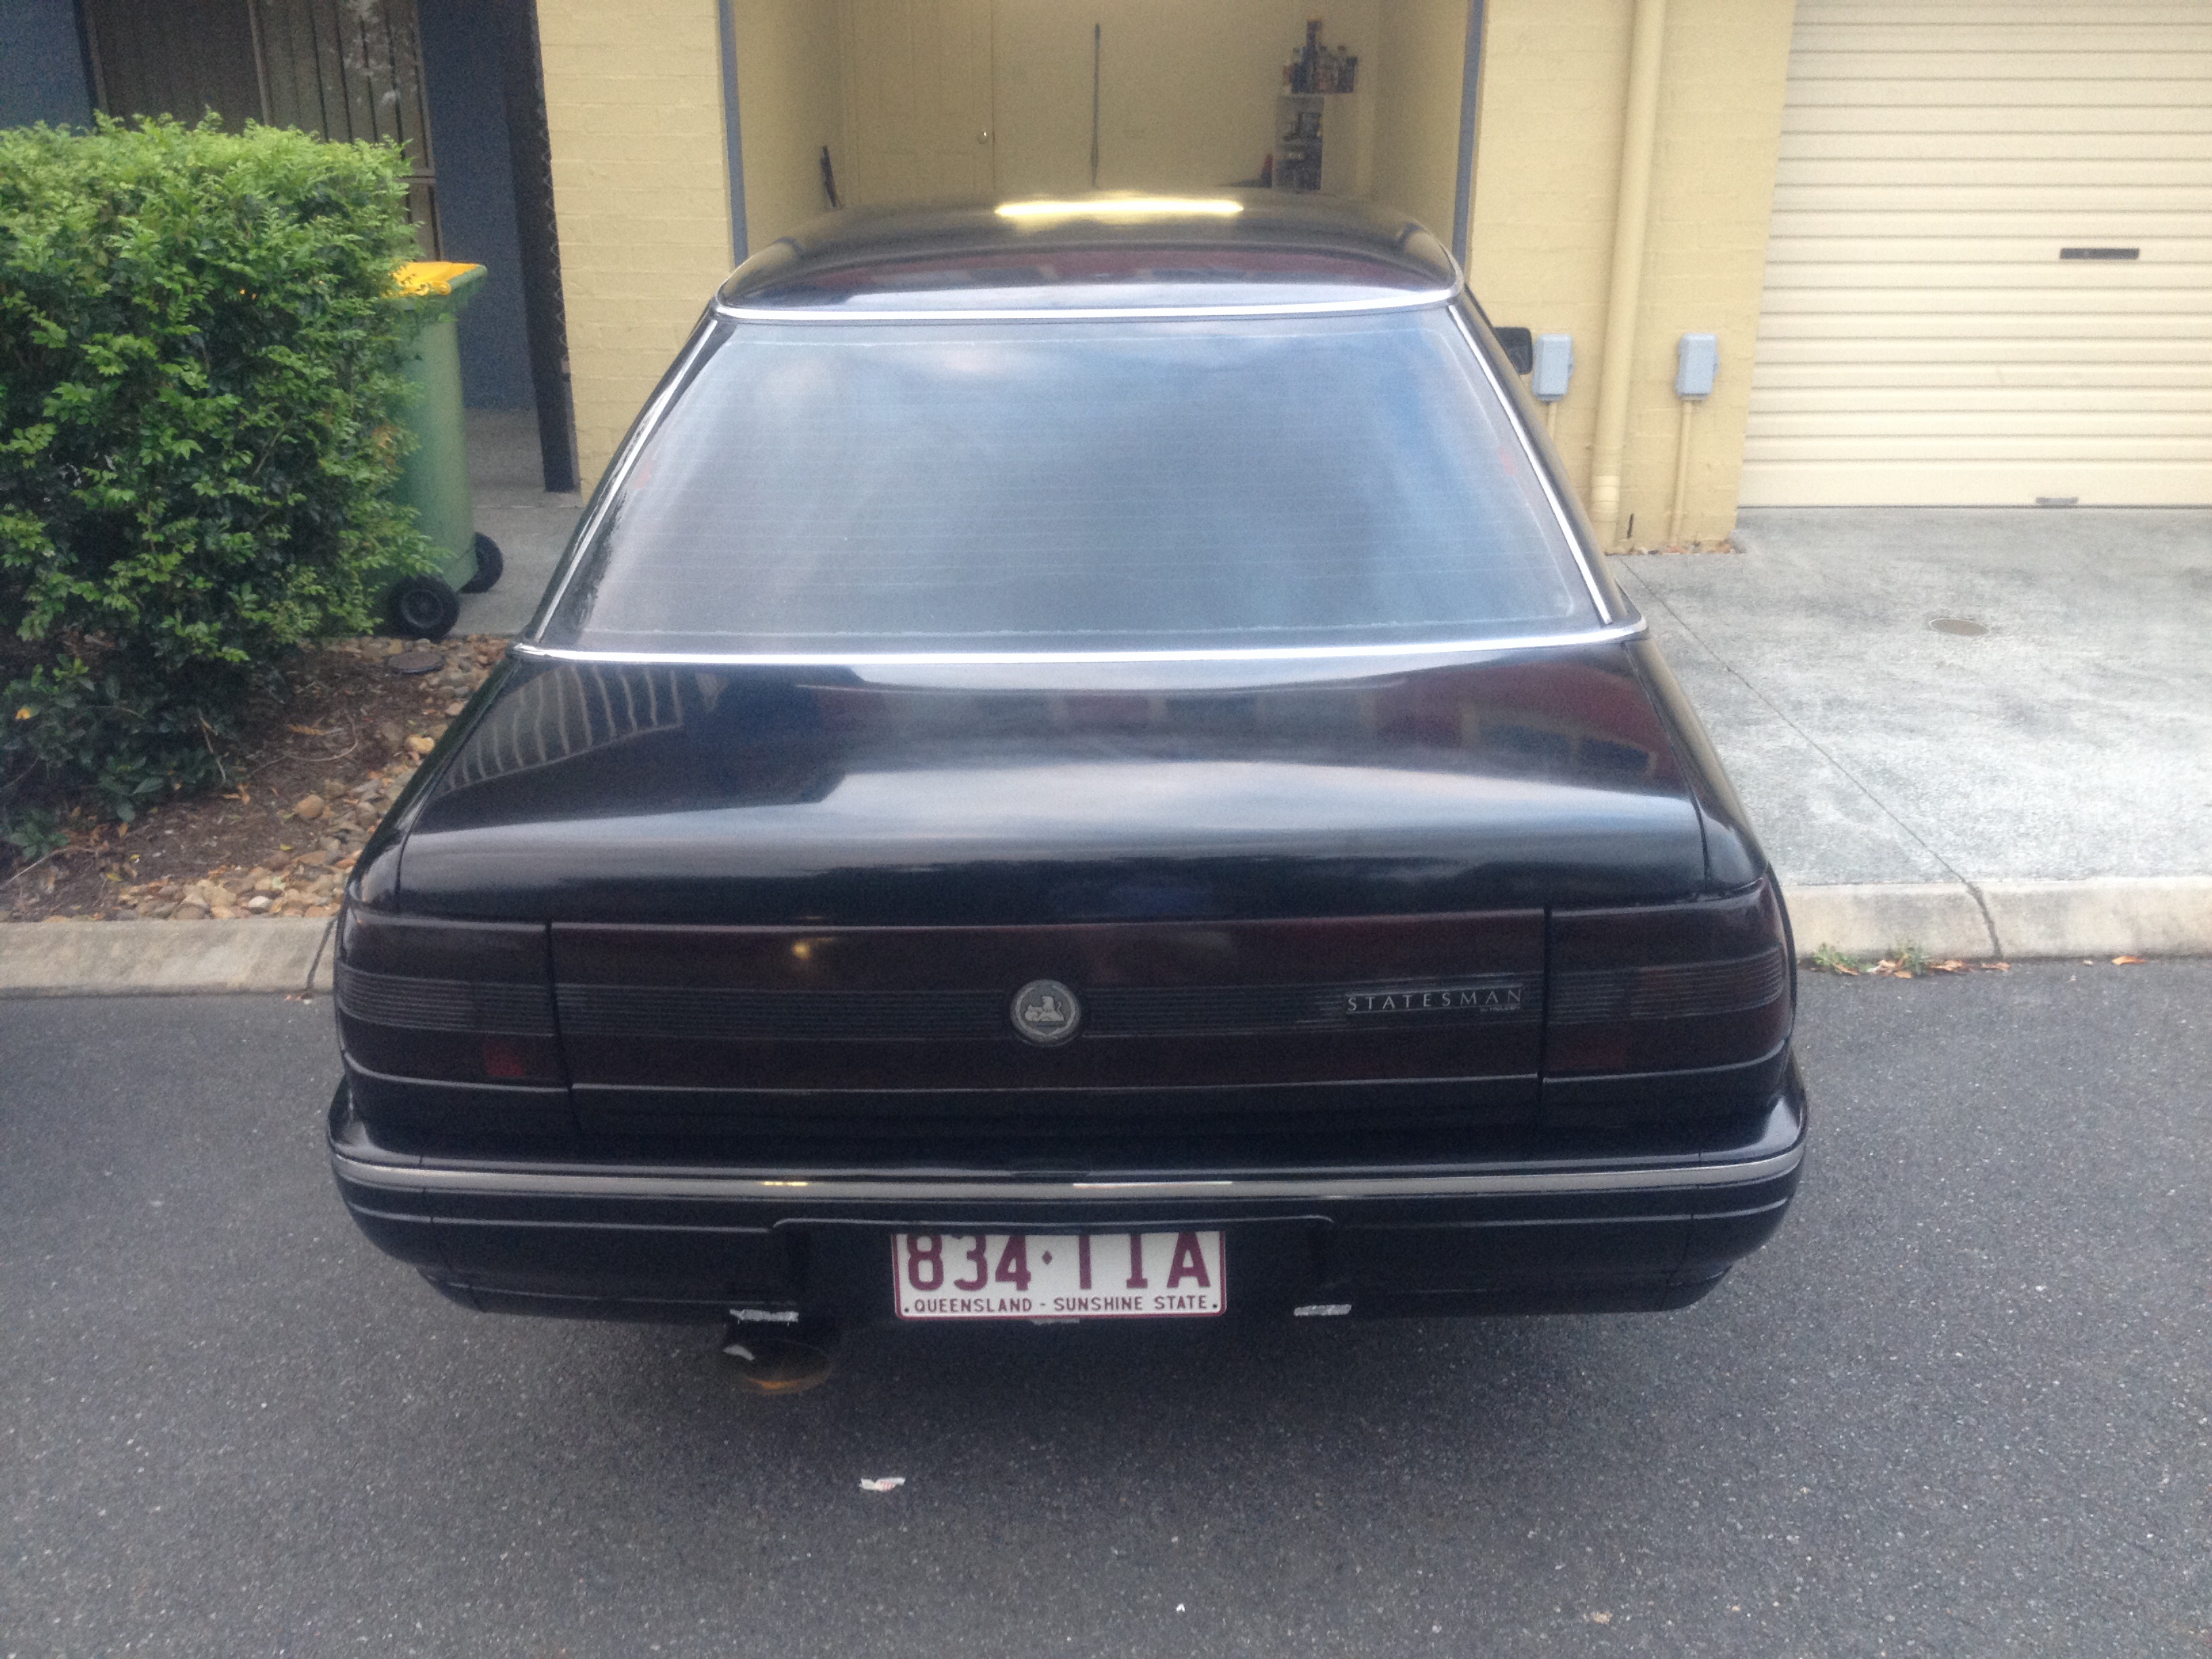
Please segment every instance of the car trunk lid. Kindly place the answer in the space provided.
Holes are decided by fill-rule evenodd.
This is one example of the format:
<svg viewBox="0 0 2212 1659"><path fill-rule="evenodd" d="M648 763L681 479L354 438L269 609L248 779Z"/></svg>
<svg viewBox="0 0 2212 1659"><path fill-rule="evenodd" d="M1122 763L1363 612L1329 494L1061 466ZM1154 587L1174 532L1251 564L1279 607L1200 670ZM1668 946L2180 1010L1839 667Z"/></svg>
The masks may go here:
<svg viewBox="0 0 2212 1659"><path fill-rule="evenodd" d="M1444 1140L1533 1121L1539 1107L1547 908L1681 901L1698 892L1705 871L1698 814L1632 660L1603 647L1396 670L1354 680L1245 685L994 684L981 675L885 687L845 676L555 663L525 667L442 762L410 823L395 897L403 912L547 922L562 1051L583 1133L602 1146L688 1144L778 1163L860 1157L960 1164L983 1144L1076 1168L1146 1156L1201 1161L1226 1140L1297 1157L1431 1155ZM1043 1047L1018 1034L1014 999L1044 981L1079 1007L1074 1039Z"/></svg>

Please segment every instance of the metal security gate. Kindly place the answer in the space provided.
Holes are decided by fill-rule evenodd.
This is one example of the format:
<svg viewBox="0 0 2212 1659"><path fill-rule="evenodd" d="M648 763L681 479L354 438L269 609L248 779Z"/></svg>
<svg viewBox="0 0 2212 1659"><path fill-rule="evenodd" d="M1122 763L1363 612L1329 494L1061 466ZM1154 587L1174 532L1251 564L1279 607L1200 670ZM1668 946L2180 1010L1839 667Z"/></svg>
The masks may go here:
<svg viewBox="0 0 2212 1659"><path fill-rule="evenodd" d="M390 140L401 143L410 161L409 212L425 257L441 257L442 246L416 0L82 0L97 104L112 115L171 114L192 122L211 109L234 130L249 118L301 129L336 142ZM546 489L572 491L578 479L550 155L534 0L488 0L501 59L498 79L480 91L503 101L522 280L524 308Z"/></svg>
<svg viewBox="0 0 2212 1659"><path fill-rule="evenodd" d="M99 104L114 114L167 113L191 122L210 109L234 130L248 118L302 130L335 142L395 140L410 160L409 212L426 257L437 257L441 249L415 0L85 0L85 16Z"/></svg>
<svg viewBox="0 0 2212 1659"><path fill-rule="evenodd" d="M2212 6L2193 0L1990 0L1982 3L1881 4L1875 0L1799 0L1741 498L1747 505L2212 503Z"/></svg>

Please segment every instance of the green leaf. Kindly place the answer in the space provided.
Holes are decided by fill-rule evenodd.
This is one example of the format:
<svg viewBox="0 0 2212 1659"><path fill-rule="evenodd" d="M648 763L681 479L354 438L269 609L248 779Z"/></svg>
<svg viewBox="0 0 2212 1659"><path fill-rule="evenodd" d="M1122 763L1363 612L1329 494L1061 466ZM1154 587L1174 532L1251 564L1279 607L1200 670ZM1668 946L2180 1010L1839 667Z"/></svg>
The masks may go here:
<svg viewBox="0 0 2212 1659"><path fill-rule="evenodd" d="M0 800L73 793L118 816L169 789L201 787L221 775L210 745L232 730L251 689L304 641L364 630L390 574L433 565L434 553L389 493L403 455L407 385L400 368L413 320L391 293L390 270L415 252L404 213L406 161L396 146L331 144L289 130L100 118L90 133L36 126L0 131L0 676L14 719L0 722Z"/></svg>

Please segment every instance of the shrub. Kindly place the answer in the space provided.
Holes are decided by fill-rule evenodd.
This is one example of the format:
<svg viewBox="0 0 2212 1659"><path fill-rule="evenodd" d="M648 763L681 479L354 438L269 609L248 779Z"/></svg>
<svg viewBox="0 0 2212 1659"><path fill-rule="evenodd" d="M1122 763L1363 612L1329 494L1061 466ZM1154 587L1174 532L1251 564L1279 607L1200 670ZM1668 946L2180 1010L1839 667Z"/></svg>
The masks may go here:
<svg viewBox="0 0 2212 1659"><path fill-rule="evenodd" d="M229 135L210 119L194 128L161 118L129 127L104 118L88 134L38 126L0 133L0 821L31 796L81 792L125 819L149 798L208 782L249 698L301 644L372 625L379 569L428 568L434 560L408 513L386 497L401 456L407 311L392 299L390 271L414 252L403 214L404 161L396 147L330 144L295 131L255 127Z"/></svg>

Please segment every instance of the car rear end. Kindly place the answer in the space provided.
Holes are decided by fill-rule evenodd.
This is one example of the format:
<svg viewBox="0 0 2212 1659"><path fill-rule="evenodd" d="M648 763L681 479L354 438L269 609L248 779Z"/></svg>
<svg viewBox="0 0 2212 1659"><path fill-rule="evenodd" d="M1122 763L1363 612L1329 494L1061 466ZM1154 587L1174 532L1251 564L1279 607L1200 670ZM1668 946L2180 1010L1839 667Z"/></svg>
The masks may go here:
<svg viewBox="0 0 2212 1659"><path fill-rule="evenodd" d="M894 1235L972 1238L1037 1235L1224 1235L1236 1314L1663 1307L1692 1300L1778 1224L1796 1181L1805 1107L1789 1054L1795 995L1786 923L1770 876L1716 883L1705 849L1749 844L1698 797L1657 714L1671 694L1620 646L1613 673L1553 665L1648 700L1561 757L1478 670L1277 692L1321 706L1316 726L1355 727L1364 773L1332 822L1315 802L1321 779L1349 769L1309 732L1288 740L1287 785L1252 758L1252 693L1183 693L1152 719L1117 695L992 693L964 711L1001 757L1028 717L1060 731L1127 723L1102 755L1054 762L1055 792L1020 811L988 799L966 768L914 764L908 693L790 683L781 692L841 731L710 740L698 719L518 775L511 801L485 779L401 804L408 830L370 851L363 882L410 905L350 902L338 935L337 1001L348 1072L331 1119L339 1185L366 1231L453 1294L483 1306L716 1318L732 1307L857 1319L895 1315ZM1077 1029L1049 1044L1023 1036L1017 1003L1039 982L1066 991ZM878 809L934 836L872 865L869 835ZM1177 784L1205 797L1211 823L1194 826ZM1278 817L1285 787L1304 803L1304 822ZM611 794L632 809L611 821L587 813ZM495 740L462 738L455 767Z"/></svg>
<svg viewBox="0 0 2212 1659"><path fill-rule="evenodd" d="M339 1190L365 1232L455 1298L485 1308L622 1317L805 1320L1273 1316L1675 1307L1694 1300L1779 1224L1803 1154L1791 941L1773 878L1678 689L1601 568L1486 324L1412 228L1291 216L1130 257L1127 234L939 226L944 248L888 233L874 250L800 240L726 293L614 466L533 630L450 734L357 867L337 944L344 1076L330 1112Z"/></svg>
<svg viewBox="0 0 2212 1659"><path fill-rule="evenodd" d="M891 1235L1226 1231L1238 1313L1656 1308L1692 1301L1777 1225L1796 1182L1805 1105L1788 1056L1790 982L1775 902L1764 886L1733 898L1628 912L1493 913L1222 932L1164 926L1019 930L990 938L763 930L538 929L536 982L459 977L520 968L512 928L465 942L446 923L431 949L413 927L347 919L339 995L349 1073L331 1114L340 1188L369 1236L454 1294L483 1306L713 1317L739 1305L874 1318L895 1310ZM1038 1052L1006 1033L994 967L1005 984L1051 970L1083 988L1087 1030L1078 1048ZM980 955L959 987L918 990L900 957ZM838 983L798 988L778 963L799 948L843 961Z"/></svg>

